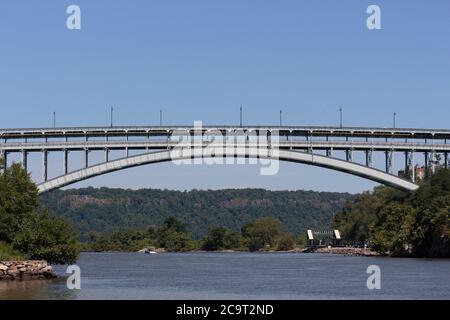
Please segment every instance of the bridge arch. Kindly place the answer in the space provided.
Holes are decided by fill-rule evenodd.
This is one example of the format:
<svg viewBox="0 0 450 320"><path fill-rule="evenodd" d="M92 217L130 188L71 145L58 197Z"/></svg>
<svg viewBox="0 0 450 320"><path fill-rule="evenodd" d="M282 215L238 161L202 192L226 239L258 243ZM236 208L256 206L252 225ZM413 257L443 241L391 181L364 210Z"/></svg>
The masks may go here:
<svg viewBox="0 0 450 320"><path fill-rule="evenodd" d="M288 150L276 150L276 158L268 149L254 148L246 148L244 153L237 155L235 151L224 149L222 154L215 154L216 158L218 156L234 157L235 156L268 159L277 159L283 161L313 165L347 173L361 177L402 190L415 191L419 186L409 181L383 171L365 166L359 164L338 159L310 153ZM69 173L38 184L39 193L43 193L79 182L93 177L128 168L156 163L202 157L204 151L200 148L195 148L176 153L170 150L160 151L137 155L98 164Z"/></svg>

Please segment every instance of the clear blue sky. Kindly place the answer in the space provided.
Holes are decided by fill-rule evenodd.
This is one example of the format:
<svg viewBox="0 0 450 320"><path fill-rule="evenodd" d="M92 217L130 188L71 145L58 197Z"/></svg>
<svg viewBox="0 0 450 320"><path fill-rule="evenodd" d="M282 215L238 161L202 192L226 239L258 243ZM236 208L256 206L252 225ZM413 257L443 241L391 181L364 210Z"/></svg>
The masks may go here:
<svg viewBox="0 0 450 320"><path fill-rule="evenodd" d="M314 125L333 125L338 123L338 107L344 107L344 124L363 126L391 126L393 112L398 112L398 126L449 128L450 110L450 2L445 0L425 1L301 1L211 0L169 1L71 1L50 0L41 2L19 1L1 1L0 9L0 127L35 127L52 125L52 112L57 111L57 124L61 126L106 125L109 121L109 106L114 104L116 124L125 125L158 124L159 108L164 109L164 123L169 124L192 124L194 120L202 120L207 124L238 123L239 105L244 104L244 122L248 124L277 124L279 108L283 108L285 124ZM278 176L260 178L257 167L191 168L163 164L132 169L89 180L77 185L178 188L265 187L275 189L345 190L355 192L371 188L374 184L361 179L321 169L284 163ZM366 9L369 4L378 4L382 11L382 31L369 31L366 27ZM71 4L80 5L82 12L82 31L66 30L66 7Z"/></svg>

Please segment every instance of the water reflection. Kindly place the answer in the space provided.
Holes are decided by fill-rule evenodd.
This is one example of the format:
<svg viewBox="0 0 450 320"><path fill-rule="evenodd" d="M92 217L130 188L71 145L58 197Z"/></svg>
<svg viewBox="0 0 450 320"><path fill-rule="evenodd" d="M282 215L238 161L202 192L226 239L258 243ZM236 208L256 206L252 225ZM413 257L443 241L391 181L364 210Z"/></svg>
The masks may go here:
<svg viewBox="0 0 450 320"><path fill-rule="evenodd" d="M68 290L66 286L66 279L61 277L60 278L45 280L34 280L12 281L0 281L0 300L25 300L48 299L76 299L76 291Z"/></svg>

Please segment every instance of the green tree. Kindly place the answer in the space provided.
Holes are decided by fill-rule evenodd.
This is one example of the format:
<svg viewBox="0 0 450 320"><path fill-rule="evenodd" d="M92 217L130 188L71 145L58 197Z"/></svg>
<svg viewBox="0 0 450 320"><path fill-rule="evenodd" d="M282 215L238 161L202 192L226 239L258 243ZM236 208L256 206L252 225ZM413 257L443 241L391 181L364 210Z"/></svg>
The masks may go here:
<svg viewBox="0 0 450 320"><path fill-rule="evenodd" d="M8 167L2 165L0 176L0 240L14 250L18 250L25 256L32 259L45 259L50 263L70 263L75 261L77 257L79 249L74 232L69 224L64 220L51 215L47 212L39 209L38 192L37 188L26 171L20 164L15 163ZM4 165L4 161L0 159L0 163Z"/></svg>
<svg viewBox="0 0 450 320"><path fill-rule="evenodd" d="M13 247L19 251L24 253L32 259L42 259L52 264L59 264L72 263L76 261L78 256L78 247L75 233L71 225L63 219L50 215L48 212L38 213L33 212L26 217L13 242Z"/></svg>
<svg viewBox="0 0 450 320"><path fill-rule="evenodd" d="M189 249L191 244L190 239L186 231L185 224L179 220L173 217L169 217L164 221L163 226L159 229L157 233L156 240L158 246L162 247L169 251L184 251Z"/></svg>
<svg viewBox="0 0 450 320"><path fill-rule="evenodd" d="M377 220L371 228L371 234L372 248L378 252L385 253L395 256L401 256L409 253L412 228L414 223L414 211L412 207L407 204L392 203L380 210Z"/></svg>
<svg viewBox="0 0 450 320"><path fill-rule="evenodd" d="M294 249L295 245L295 237L291 234L282 234L277 240L277 250L280 251L286 251Z"/></svg>
<svg viewBox="0 0 450 320"><path fill-rule="evenodd" d="M245 225L242 229L242 235L246 240L249 251L257 251L262 249L266 247L275 247L277 237L282 234L282 230L281 223L276 219L269 217L264 217L256 220L250 223Z"/></svg>
<svg viewBox="0 0 450 320"><path fill-rule="evenodd" d="M436 173L422 183L417 191L410 194L399 192L386 187L377 188L373 193L357 197L356 201L348 205L344 211L335 216L334 226L341 230L346 241L366 240L379 252L396 256L441 257L450 257L450 169L439 169Z"/></svg>
<svg viewBox="0 0 450 320"><path fill-rule="evenodd" d="M209 229L207 234L204 238L202 242L202 250L213 251L225 249L233 249L239 247L239 237L238 235L223 227L216 226Z"/></svg>
<svg viewBox="0 0 450 320"><path fill-rule="evenodd" d="M339 229L347 242L360 245L370 242L370 227L377 221L380 210L392 201L402 201L407 195L406 193L387 187L376 187L372 193L369 192L358 195L355 200L347 203L342 211L337 213L334 219L333 226L335 229Z"/></svg>
<svg viewBox="0 0 450 320"><path fill-rule="evenodd" d="M31 180L28 173L23 168L20 164L14 163L10 167L2 169L2 173L0 175L0 241L4 241L7 243L11 243L14 239L14 237L26 217L38 207L38 191L36 186ZM0 164L5 162L0 158Z"/></svg>

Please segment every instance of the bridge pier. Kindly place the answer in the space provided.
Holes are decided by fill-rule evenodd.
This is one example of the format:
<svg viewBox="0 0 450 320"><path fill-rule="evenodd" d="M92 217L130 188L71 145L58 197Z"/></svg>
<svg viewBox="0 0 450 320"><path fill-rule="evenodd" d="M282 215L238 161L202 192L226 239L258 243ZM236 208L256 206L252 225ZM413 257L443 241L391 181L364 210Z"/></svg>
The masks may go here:
<svg viewBox="0 0 450 320"><path fill-rule="evenodd" d="M109 160L109 150L110 149L106 148L104 150L104 158L105 162L108 162Z"/></svg>
<svg viewBox="0 0 450 320"><path fill-rule="evenodd" d="M431 172L433 174L435 174L436 168L436 153L433 149L431 152L430 158Z"/></svg>
<svg viewBox="0 0 450 320"><path fill-rule="evenodd" d="M28 172L27 157L27 152L26 150L22 150L22 165L24 169Z"/></svg>
<svg viewBox="0 0 450 320"><path fill-rule="evenodd" d="M448 159L448 154L446 151L444 154L444 166L447 170L449 166Z"/></svg>
<svg viewBox="0 0 450 320"><path fill-rule="evenodd" d="M415 182L415 177L414 158L414 151L406 151L405 154L405 172L412 182Z"/></svg>
<svg viewBox="0 0 450 320"><path fill-rule="evenodd" d="M346 150L346 161L351 162L353 161L353 150L349 149L350 150Z"/></svg>
<svg viewBox="0 0 450 320"><path fill-rule="evenodd" d="M0 156L3 160L3 163L5 169L7 166L7 151L1 150L0 152Z"/></svg>
<svg viewBox="0 0 450 320"><path fill-rule="evenodd" d="M86 149L84 151L84 167L87 168L89 167L89 151L90 150Z"/></svg>
<svg viewBox="0 0 450 320"><path fill-rule="evenodd" d="M63 161L63 168L64 174L68 174L68 156L69 152L66 148L63 152L64 152Z"/></svg>
<svg viewBox="0 0 450 320"><path fill-rule="evenodd" d="M373 151L371 150L366 150L365 155L366 153L366 165L367 167L371 167L373 166L373 162L372 157L373 159Z"/></svg>
<svg viewBox="0 0 450 320"><path fill-rule="evenodd" d="M45 181L49 180L48 179L48 163L47 165L48 159L48 151L46 150L42 150L42 179Z"/></svg>
<svg viewBox="0 0 450 320"><path fill-rule="evenodd" d="M392 150L390 151L386 151L385 154L386 160L385 158L386 170L385 168L386 173L390 173L391 174L393 170L393 152Z"/></svg>

